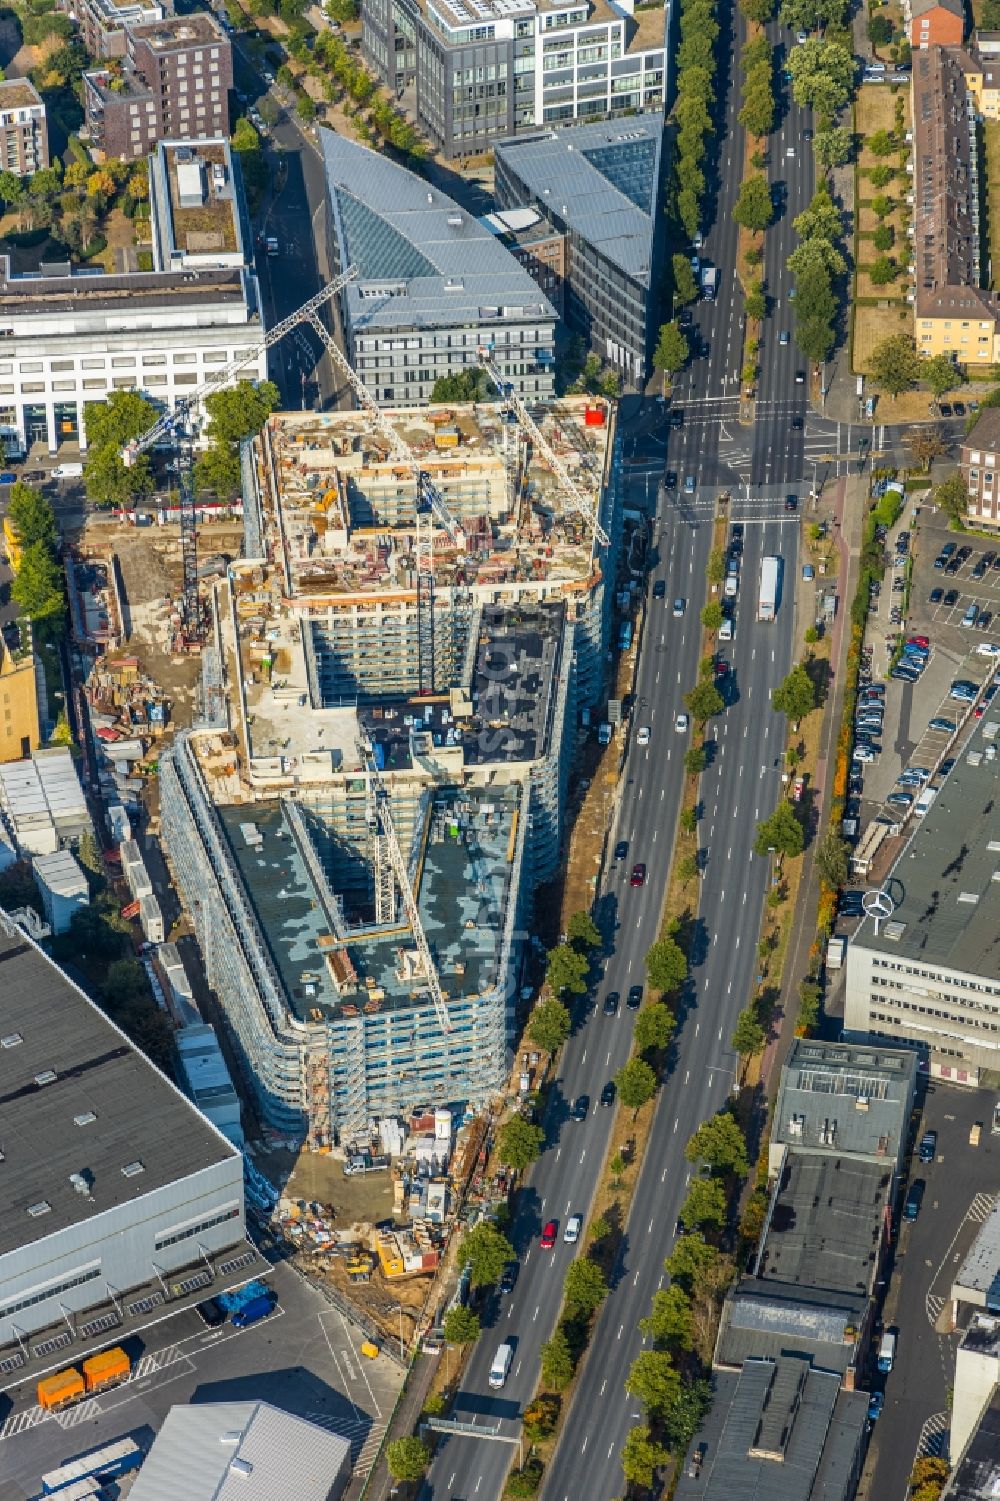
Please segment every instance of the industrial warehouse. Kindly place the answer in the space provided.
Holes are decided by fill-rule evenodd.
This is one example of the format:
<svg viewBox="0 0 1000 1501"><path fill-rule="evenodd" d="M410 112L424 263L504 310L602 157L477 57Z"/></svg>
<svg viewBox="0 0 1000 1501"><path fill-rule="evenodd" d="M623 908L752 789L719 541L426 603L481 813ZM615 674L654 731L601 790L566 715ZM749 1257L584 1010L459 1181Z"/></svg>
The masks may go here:
<svg viewBox="0 0 1000 1501"><path fill-rule="evenodd" d="M242 1156L19 929L3 920L0 926L0 970L3 999L3 1034L0 1038L0 1153L5 1191L0 1239L0 1384L7 1387L54 1367L75 1364L88 1353L153 1320L227 1273L227 1262L256 1260L246 1247Z"/></svg>
<svg viewBox="0 0 1000 1501"><path fill-rule="evenodd" d="M257 525L261 555L232 565L213 593L214 646L206 653L206 719L178 738L161 762L162 824L167 854L263 1119L321 1151L423 1105L480 1107L501 1088L508 1071L525 935L534 887L558 868L578 716L598 695L608 648L622 523L613 411L578 397L518 422L505 404L271 417L244 468L249 536Z"/></svg>

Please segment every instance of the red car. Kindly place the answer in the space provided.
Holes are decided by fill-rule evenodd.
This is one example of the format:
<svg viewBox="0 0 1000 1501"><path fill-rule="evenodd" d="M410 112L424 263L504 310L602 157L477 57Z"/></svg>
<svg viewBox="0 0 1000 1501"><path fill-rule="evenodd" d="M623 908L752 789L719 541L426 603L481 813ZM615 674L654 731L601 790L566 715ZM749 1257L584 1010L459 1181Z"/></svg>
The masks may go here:
<svg viewBox="0 0 1000 1501"><path fill-rule="evenodd" d="M930 646L929 638L923 635L916 635L907 638L907 644L917 646L926 649Z"/></svg>
<svg viewBox="0 0 1000 1501"><path fill-rule="evenodd" d="M543 1229L540 1241L541 1249L550 1250L554 1248L556 1244L558 1233L558 1222L555 1220L549 1220Z"/></svg>
<svg viewBox="0 0 1000 1501"><path fill-rule="evenodd" d="M643 887L645 883L646 873L646 864L638 863L634 865L631 873L630 882L631 887Z"/></svg>

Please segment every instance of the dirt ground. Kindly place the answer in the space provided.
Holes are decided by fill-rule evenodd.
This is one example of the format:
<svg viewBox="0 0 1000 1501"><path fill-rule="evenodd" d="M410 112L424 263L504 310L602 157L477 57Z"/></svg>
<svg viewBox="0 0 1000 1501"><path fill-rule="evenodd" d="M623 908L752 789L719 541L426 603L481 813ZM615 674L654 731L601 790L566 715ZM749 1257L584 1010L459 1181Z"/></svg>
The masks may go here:
<svg viewBox="0 0 1000 1501"><path fill-rule="evenodd" d="M866 136L880 129L892 130L894 126L896 97L901 97L890 87L883 84L868 84L862 86L858 91L855 109L856 128L859 135ZM906 106L906 123L909 124L909 103L907 91L900 90ZM874 165L874 159L869 160L862 154L862 165Z"/></svg>
<svg viewBox="0 0 1000 1501"><path fill-rule="evenodd" d="M261 1170L277 1185L284 1184L282 1191L288 1198L315 1201L334 1207L337 1228L344 1229L356 1222L377 1222L391 1217L393 1200L391 1174L384 1172L348 1177L344 1175L342 1162L330 1156L303 1150L297 1156L281 1149L256 1158Z"/></svg>
<svg viewBox="0 0 1000 1501"><path fill-rule="evenodd" d="M865 374L872 351L877 345L887 338L903 333L908 334L912 332L912 316L907 304L884 307L854 305L853 365L856 372ZM926 399L923 410L926 415ZM866 277L858 281L867 281ZM900 317L901 310L904 316Z"/></svg>

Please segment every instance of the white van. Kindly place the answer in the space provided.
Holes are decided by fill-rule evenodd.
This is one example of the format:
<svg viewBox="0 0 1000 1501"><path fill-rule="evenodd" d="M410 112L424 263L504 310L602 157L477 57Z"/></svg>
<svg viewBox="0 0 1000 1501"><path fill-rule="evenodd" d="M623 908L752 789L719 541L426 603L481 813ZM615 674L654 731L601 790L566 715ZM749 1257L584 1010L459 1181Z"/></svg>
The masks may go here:
<svg viewBox="0 0 1000 1501"><path fill-rule="evenodd" d="M891 1372L893 1366L897 1340L895 1331L887 1330L882 1335L877 1358L877 1369L884 1374Z"/></svg>
<svg viewBox="0 0 1000 1501"><path fill-rule="evenodd" d="M82 463L65 463L55 466L51 472L51 478L58 480L63 479L83 477L84 467Z"/></svg>
<svg viewBox="0 0 1000 1501"><path fill-rule="evenodd" d="M914 816L918 818L924 817L935 799L939 790L935 787L927 787L921 793L913 809Z"/></svg>
<svg viewBox="0 0 1000 1501"><path fill-rule="evenodd" d="M494 1389L499 1389L503 1387L508 1375L513 1356L513 1348L510 1343L504 1342L498 1348L494 1358L489 1375L489 1386Z"/></svg>
<svg viewBox="0 0 1000 1501"><path fill-rule="evenodd" d="M739 582L738 575L734 573L731 573L726 576L724 587L724 593L726 598L735 598L738 592L738 586Z"/></svg>

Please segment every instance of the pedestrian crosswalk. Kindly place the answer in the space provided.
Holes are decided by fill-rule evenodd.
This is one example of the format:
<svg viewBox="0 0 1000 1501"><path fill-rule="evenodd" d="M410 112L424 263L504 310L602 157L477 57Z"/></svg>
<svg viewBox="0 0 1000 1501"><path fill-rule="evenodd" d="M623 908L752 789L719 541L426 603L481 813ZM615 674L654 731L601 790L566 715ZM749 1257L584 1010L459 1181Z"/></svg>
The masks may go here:
<svg viewBox="0 0 1000 1501"><path fill-rule="evenodd" d="M362 1479L367 1477L379 1452L386 1426L384 1421L370 1422L364 1419L345 1419L343 1415L315 1412L304 1414L308 1420L350 1441L354 1475Z"/></svg>
<svg viewBox="0 0 1000 1501"><path fill-rule="evenodd" d="M946 1411L931 1416L924 1423L922 1427L915 1458L930 1456L947 1456L947 1443L950 1427L950 1414Z"/></svg>
<svg viewBox="0 0 1000 1501"><path fill-rule="evenodd" d="M997 1196L981 1192L975 1195L967 1215L968 1218L979 1224L985 1223L992 1213L997 1203Z"/></svg>
<svg viewBox="0 0 1000 1501"><path fill-rule="evenodd" d="M944 1298L934 1294L928 1293L925 1298L925 1308L928 1320L932 1327L936 1326L937 1321L943 1309L945 1302Z"/></svg>

